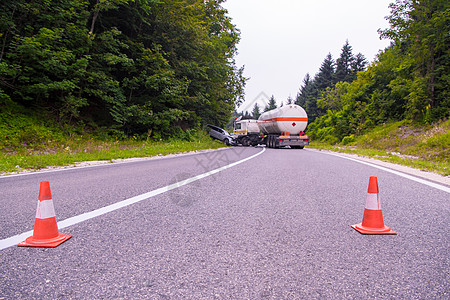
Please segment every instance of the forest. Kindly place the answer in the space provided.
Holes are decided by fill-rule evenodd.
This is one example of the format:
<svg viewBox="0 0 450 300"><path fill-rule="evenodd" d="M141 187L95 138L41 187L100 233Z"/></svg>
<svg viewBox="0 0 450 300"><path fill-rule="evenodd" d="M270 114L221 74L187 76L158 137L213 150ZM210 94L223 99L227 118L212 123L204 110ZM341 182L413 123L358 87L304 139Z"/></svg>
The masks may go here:
<svg viewBox="0 0 450 300"><path fill-rule="evenodd" d="M383 124L407 119L416 124L431 124L448 119L450 111L450 2L443 0L397 0L389 5L391 12L387 18L391 27L379 30L380 38L391 40L391 45L379 53L374 62L367 66L367 62L362 54L353 55L352 48L347 41L342 48L340 56L335 62L330 53L323 61L319 71L313 78L307 73L294 102L307 110L310 123L307 132L313 139L330 143L347 143L352 141L355 135L360 135L366 131Z"/></svg>
<svg viewBox="0 0 450 300"><path fill-rule="evenodd" d="M161 138L181 135L191 129L197 130L207 123L225 126L243 99L246 79L243 74L243 68L235 64L240 33L222 6L223 0L3 0L0 5L0 128L16 113L41 114L63 129L73 126L82 130L101 131L115 137ZM390 40L392 45L381 51L370 65L362 53L353 54L349 41L345 42L337 59L328 54L315 75L306 74L295 99L288 99L286 103L296 103L305 108L309 117L308 133L313 139L333 143L342 142L382 124L408 119L415 123L430 124L447 119L450 113L450 2L442 0L397 0L390 4L389 28L379 30L380 38ZM266 109L255 107L252 113L255 118L263 111L277 106L273 95Z"/></svg>
<svg viewBox="0 0 450 300"><path fill-rule="evenodd" d="M176 135L190 129L198 129L204 123L226 124L234 108L243 99L245 80L242 69L234 61L241 32L231 23L225 9L221 7L222 0L45 0L39 1L17 0L2 0L0 6L0 106L2 113L2 122L7 122L8 114L44 112L46 117L63 128L67 125L94 130L102 129L115 136L139 136L157 138Z"/></svg>

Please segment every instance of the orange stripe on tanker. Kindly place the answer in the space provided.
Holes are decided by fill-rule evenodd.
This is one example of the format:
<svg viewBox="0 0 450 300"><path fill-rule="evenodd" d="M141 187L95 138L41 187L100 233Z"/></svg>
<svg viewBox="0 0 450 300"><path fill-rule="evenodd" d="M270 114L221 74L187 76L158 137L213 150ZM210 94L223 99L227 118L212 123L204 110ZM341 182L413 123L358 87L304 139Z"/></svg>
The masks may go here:
<svg viewBox="0 0 450 300"><path fill-rule="evenodd" d="M308 122L308 118L305 110L297 105L291 104L272 110L266 112L260 115L258 121L258 125L263 133L268 134L275 134L279 135L281 133L295 135L305 130Z"/></svg>
<svg viewBox="0 0 450 300"><path fill-rule="evenodd" d="M261 121L263 122L270 122L285 121L290 122L294 121L307 122L308 120L308 118L306 117L278 117L274 118Z"/></svg>

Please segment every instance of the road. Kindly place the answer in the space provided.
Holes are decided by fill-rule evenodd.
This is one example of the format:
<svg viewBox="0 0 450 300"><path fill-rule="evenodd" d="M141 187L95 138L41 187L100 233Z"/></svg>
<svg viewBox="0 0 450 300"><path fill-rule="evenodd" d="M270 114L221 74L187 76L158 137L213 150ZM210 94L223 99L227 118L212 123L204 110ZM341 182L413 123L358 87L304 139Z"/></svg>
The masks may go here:
<svg viewBox="0 0 450 300"><path fill-rule="evenodd" d="M238 147L195 155L39 173L21 176L0 177L0 241L4 246L0 253L0 299L262 299L449 299L449 186L438 188L369 165L312 150L248 148ZM49 180L60 232L74 235L71 239L56 248L26 248L4 245L8 239L33 229L39 184L43 180ZM391 236L377 236L361 235L349 226L362 220L369 176L377 176L385 224L399 234ZM86 213L97 211L97 216L87 218ZM111 209L113 203L120 203L119 208ZM192 182L183 180L194 177Z"/></svg>

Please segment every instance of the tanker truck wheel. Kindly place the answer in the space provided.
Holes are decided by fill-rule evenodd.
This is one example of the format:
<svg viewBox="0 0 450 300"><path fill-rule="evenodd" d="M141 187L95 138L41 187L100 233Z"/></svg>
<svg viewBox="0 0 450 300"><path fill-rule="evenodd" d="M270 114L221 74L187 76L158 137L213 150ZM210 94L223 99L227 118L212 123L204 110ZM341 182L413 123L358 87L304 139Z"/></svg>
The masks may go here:
<svg viewBox="0 0 450 300"><path fill-rule="evenodd" d="M268 136L266 142L266 146L269 148L271 148L271 136Z"/></svg>
<svg viewBox="0 0 450 300"><path fill-rule="evenodd" d="M271 147L276 149L279 148L279 145L277 145L277 140L276 136L271 136Z"/></svg>
<svg viewBox="0 0 450 300"><path fill-rule="evenodd" d="M248 137L244 137L242 140L242 145L245 146L249 146L249 138Z"/></svg>
<svg viewBox="0 0 450 300"><path fill-rule="evenodd" d="M278 141L275 137L274 139L274 148L278 149L281 148L279 144L278 145Z"/></svg>
<svg viewBox="0 0 450 300"><path fill-rule="evenodd" d="M270 135L269 134L268 141L269 148L275 148L275 140L274 136Z"/></svg>

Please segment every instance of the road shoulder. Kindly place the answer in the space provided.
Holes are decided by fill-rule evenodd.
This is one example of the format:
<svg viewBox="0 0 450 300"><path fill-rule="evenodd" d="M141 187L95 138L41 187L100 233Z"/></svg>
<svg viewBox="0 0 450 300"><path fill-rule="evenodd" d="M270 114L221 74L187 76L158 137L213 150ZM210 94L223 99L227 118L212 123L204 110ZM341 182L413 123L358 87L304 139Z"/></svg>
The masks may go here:
<svg viewBox="0 0 450 300"><path fill-rule="evenodd" d="M354 154L343 153L320 149L313 149L309 148L308 151L312 151L321 152L354 159L370 163L398 171L407 174L425 179L448 186L450 186L450 176L443 176L439 174L431 172L422 171L422 170L383 161L373 158L358 155Z"/></svg>

